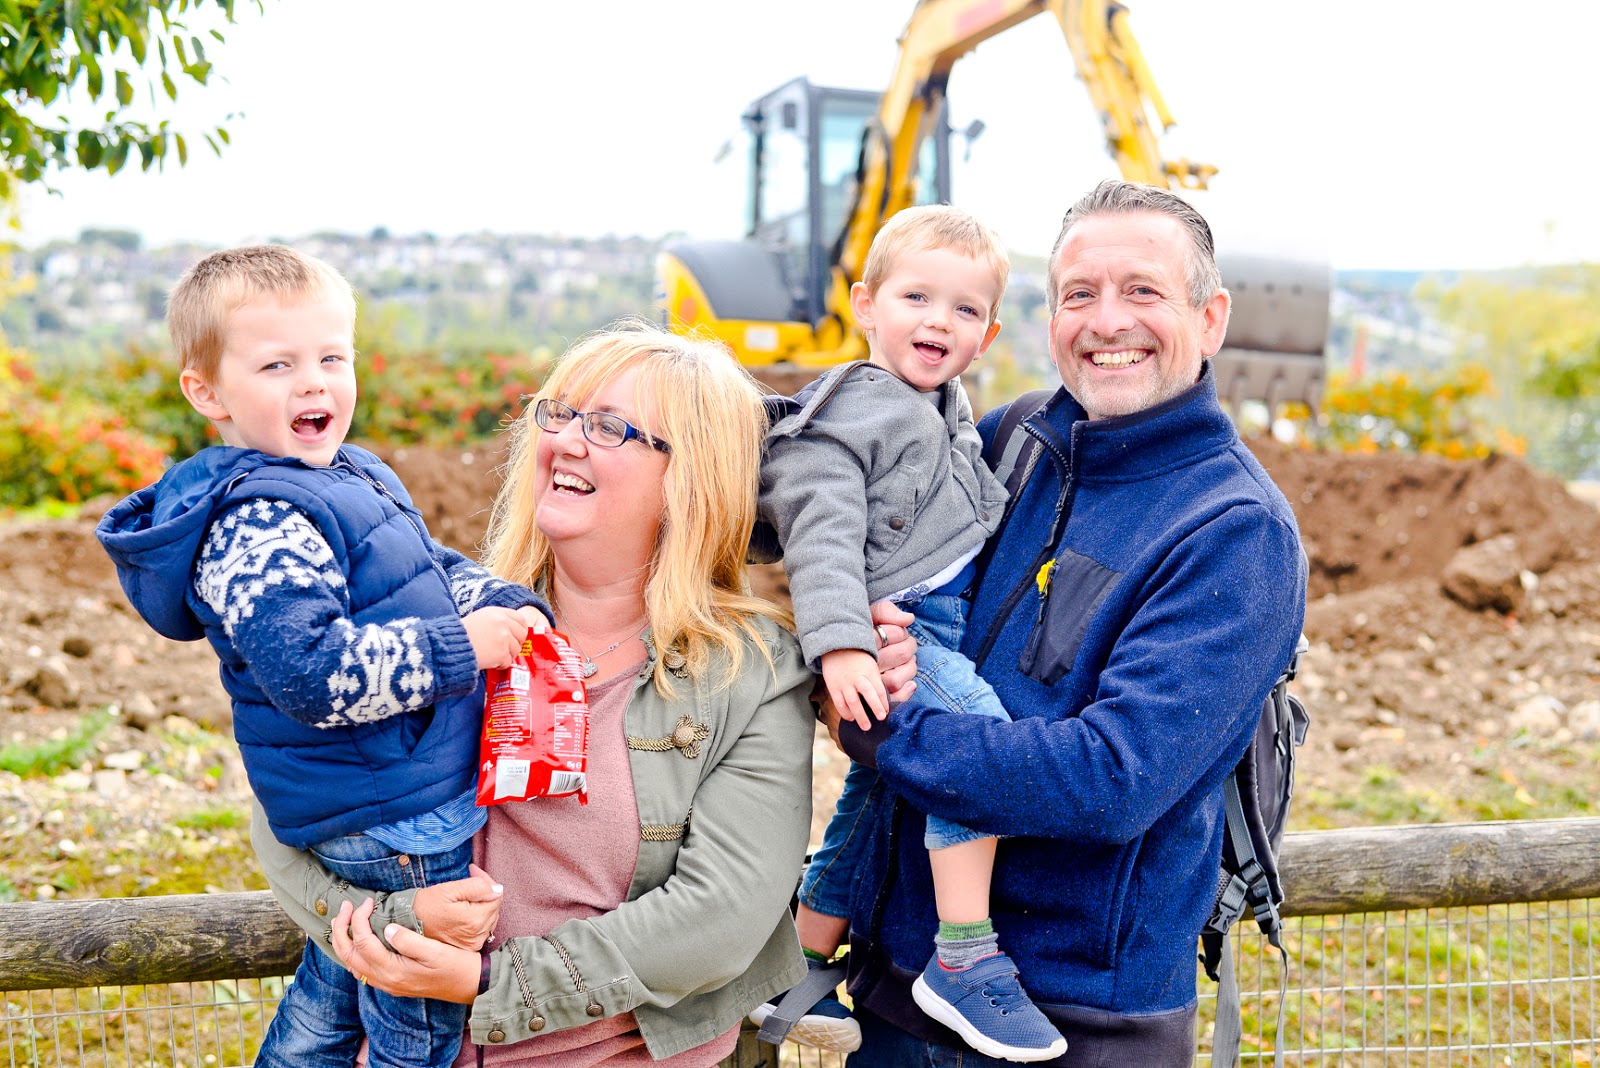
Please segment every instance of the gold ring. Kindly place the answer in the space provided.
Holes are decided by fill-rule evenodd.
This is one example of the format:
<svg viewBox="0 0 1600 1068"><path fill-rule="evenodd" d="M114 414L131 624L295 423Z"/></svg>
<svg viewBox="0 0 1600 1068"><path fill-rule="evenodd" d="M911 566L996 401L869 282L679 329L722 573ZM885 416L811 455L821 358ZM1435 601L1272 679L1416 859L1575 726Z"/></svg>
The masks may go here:
<svg viewBox="0 0 1600 1068"><path fill-rule="evenodd" d="M878 624L874 628L879 641L879 648L886 647L889 643L889 638L882 624Z"/></svg>

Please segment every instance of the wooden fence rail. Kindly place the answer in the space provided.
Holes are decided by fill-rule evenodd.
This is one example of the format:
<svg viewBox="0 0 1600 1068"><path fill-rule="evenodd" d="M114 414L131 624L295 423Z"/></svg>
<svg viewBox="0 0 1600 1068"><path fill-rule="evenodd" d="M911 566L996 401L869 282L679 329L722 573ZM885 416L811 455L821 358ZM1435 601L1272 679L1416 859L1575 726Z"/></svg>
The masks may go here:
<svg viewBox="0 0 1600 1068"><path fill-rule="evenodd" d="M1290 916L1377 913L1408 909L1600 898L1600 818L1452 824L1292 833L1285 838L1281 860ZM293 974L304 939L266 892L0 904L0 992L252 978Z"/></svg>

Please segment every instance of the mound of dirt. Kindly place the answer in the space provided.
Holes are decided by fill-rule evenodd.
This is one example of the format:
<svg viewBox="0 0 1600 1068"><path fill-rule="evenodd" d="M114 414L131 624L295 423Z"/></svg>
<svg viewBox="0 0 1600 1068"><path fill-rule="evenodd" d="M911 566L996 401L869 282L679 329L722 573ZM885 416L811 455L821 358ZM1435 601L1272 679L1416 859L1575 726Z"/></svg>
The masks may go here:
<svg viewBox="0 0 1600 1068"><path fill-rule="evenodd" d="M1600 558L1600 512L1569 494L1559 481L1539 473L1517 459L1498 455L1466 462L1392 453L1358 456L1290 448L1266 437L1250 442L1253 450L1295 510L1311 566L1309 596L1314 599L1331 592L1346 593L1381 584L1441 575L1458 549L1502 535L1513 535L1525 568L1539 575L1562 563L1591 561Z"/></svg>

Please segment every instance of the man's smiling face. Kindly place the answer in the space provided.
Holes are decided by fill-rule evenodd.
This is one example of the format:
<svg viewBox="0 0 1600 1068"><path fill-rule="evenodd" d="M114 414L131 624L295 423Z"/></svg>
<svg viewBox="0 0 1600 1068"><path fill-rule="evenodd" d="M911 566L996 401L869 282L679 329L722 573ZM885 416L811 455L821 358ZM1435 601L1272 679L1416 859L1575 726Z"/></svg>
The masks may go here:
<svg viewBox="0 0 1600 1068"><path fill-rule="evenodd" d="M1050 352L1065 385L1093 419L1133 414L1176 396L1197 382L1204 358L1220 349L1228 318L1229 295L1221 289L1197 309L1189 301L1187 278L1191 241L1180 221L1161 213L1141 211L1088 217L1071 228L1051 264L1060 297L1049 325Z"/></svg>

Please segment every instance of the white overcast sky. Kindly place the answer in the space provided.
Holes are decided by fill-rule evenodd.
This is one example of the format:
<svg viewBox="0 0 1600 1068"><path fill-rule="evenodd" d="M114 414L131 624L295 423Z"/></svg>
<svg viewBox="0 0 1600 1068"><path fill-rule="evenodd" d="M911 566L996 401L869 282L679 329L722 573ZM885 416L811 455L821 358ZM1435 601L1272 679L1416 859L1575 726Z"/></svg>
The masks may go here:
<svg viewBox="0 0 1600 1068"><path fill-rule="evenodd" d="M138 229L155 244L185 237L221 244L321 230L457 233L468 231L733 236L741 205L733 162L711 163L748 101L798 74L826 84L877 89L886 83L911 0L470 0L268 0L264 15L242 0L227 45L209 49L219 75L208 88L182 84L175 126L192 131L225 120L235 140L219 161L192 136L190 166L158 175L56 176L60 197L26 193L20 242L32 245L95 225ZM1593 126L1600 5L1572 0L1528 0L1512 7L1478 0L1128 0L1134 29L1179 125L1166 139L1167 154L1211 161L1222 173L1201 202L1226 245L1263 241L1328 256L1338 268L1489 267L1600 258L1600 139ZM954 199L986 219L1020 252L1047 250L1064 207L1114 169L1056 23L1046 15L994 38L958 65L950 87L954 125L981 117L989 127L955 175Z"/></svg>

